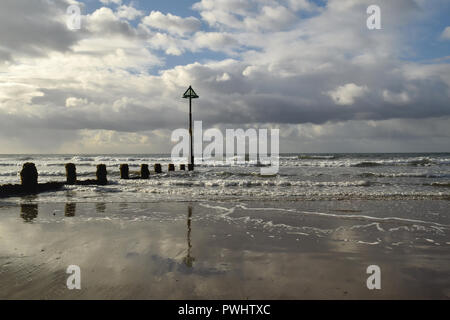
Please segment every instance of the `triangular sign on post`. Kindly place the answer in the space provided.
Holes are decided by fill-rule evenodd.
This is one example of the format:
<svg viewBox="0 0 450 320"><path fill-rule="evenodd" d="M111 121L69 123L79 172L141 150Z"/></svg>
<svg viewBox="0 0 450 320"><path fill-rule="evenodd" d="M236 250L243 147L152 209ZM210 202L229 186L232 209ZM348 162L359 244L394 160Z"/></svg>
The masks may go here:
<svg viewBox="0 0 450 320"><path fill-rule="evenodd" d="M190 85L189 87L185 93L183 94L183 98L191 98L196 99L194 98L199 98L199 97L192 88Z"/></svg>

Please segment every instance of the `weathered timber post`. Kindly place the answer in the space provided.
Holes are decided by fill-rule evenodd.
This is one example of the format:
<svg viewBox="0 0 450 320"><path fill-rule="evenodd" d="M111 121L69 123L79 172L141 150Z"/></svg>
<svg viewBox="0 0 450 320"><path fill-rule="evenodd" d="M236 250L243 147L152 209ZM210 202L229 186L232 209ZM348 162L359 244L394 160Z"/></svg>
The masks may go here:
<svg viewBox="0 0 450 320"><path fill-rule="evenodd" d="M76 184L77 180L76 166L72 163L68 163L65 165L66 175L66 183L71 185Z"/></svg>
<svg viewBox="0 0 450 320"><path fill-rule="evenodd" d="M179 167L181 171L185 171L186 170L185 165L186 164L180 164L180 167Z"/></svg>
<svg viewBox="0 0 450 320"><path fill-rule="evenodd" d="M162 171L161 164L154 164L154 169L155 173L162 173Z"/></svg>
<svg viewBox="0 0 450 320"><path fill-rule="evenodd" d="M38 185L38 173L34 163L25 163L20 173L22 187L27 190L33 190L37 189Z"/></svg>
<svg viewBox="0 0 450 320"><path fill-rule="evenodd" d="M175 171L175 167L174 164L170 164L169 163L168 168L169 173L171 171Z"/></svg>
<svg viewBox="0 0 450 320"><path fill-rule="evenodd" d="M141 178L144 179L149 179L150 171L149 173L149 168L147 164L142 164L141 167Z"/></svg>
<svg viewBox="0 0 450 320"><path fill-rule="evenodd" d="M108 183L107 180L107 174L106 165L102 164L98 164L100 165L97 165L97 173L96 171L97 183L100 185L105 185Z"/></svg>
<svg viewBox="0 0 450 320"><path fill-rule="evenodd" d="M121 179L129 179L129 168L128 164L121 164L120 167L120 173Z"/></svg>

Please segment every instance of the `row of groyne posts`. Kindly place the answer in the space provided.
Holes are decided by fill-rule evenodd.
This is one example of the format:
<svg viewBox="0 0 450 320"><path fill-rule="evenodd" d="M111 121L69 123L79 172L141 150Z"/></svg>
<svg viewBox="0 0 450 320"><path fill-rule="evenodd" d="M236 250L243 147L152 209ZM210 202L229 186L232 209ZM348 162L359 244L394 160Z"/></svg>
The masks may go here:
<svg viewBox="0 0 450 320"><path fill-rule="evenodd" d="M0 185L0 197L31 194L42 192L55 191L61 189L66 185L108 185L107 174L107 168L105 164L98 164L96 170L96 179L80 180L77 179L76 165L72 163L68 163L65 165L66 175L66 182L56 182L38 183L38 172L34 163L28 163L24 164L20 173L21 184L14 184ZM130 175L129 164L121 164L119 168L120 170L120 178L126 180L149 179L151 175L148 164L141 164L140 171ZM179 171L185 171L187 167L188 171L193 171L194 166L190 164L179 164ZM163 172L161 164L154 164L154 174L160 174ZM175 171L175 164L168 164L168 172L172 172Z"/></svg>

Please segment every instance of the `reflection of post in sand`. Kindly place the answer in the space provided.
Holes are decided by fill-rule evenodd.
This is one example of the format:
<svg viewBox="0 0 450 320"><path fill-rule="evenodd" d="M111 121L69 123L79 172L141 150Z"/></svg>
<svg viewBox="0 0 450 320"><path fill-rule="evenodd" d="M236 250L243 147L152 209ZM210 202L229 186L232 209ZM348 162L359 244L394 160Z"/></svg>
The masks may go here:
<svg viewBox="0 0 450 320"><path fill-rule="evenodd" d="M32 222L38 215L38 204L21 204L21 212L20 216L24 219L25 222Z"/></svg>
<svg viewBox="0 0 450 320"><path fill-rule="evenodd" d="M96 212L99 213L105 213L106 209L106 203L102 202L98 202L100 203L96 203Z"/></svg>
<svg viewBox="0 0 450 320"><path fill-rule="evenodd" d="M76 210L76 203L66 203L65 206L65 216L67 217L71 217L75 216Z"/></svg>
<svg viewBox="0 0 450 320"><path fill-rule="evenodd" d="M186 266L191 267L193 266L193 262L195 261L195 257L191 257L191 250L192 246L191 241L191 223L192 211L192 207L190 204L188 207L187 232L187 242L188 246L187 251L187 255L183 260Z"/></svg>

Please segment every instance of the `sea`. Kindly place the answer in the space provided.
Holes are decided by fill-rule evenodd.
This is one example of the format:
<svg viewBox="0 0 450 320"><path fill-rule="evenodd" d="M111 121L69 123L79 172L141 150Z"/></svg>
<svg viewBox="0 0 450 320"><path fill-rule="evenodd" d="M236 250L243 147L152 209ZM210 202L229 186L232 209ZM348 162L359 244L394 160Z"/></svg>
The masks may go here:
<svg viewBox="0 0 450 320"><path fill-rule="evenodd" d="M209 159L197 164L194 172L179 171L179 164L187 162L183 159L171 159L170 155L25 155L0 155L0 184L20 183L19 173L24 162L35 162L39 175L39 182L58 181L65 181L65 163L76 163L78 180L94 178L97 164L106 164L109 182L108 186L66 186L63 191L41 194L32 200L38 202L64 202L68 200L86 202L131 202L227 200L249 201L262 200L278 201L295 200L356 200L389 199L406 200L423 199L446 200L450 199L450 153L379 153L365 154L343 153L331 154L281 154L279 158L279 173L268 176L261 174L261 165L256 161L228 161ZM163 166L163 174L151 175L150 180L120 180L119 165L123 163L129 164L131 175L139 176L140 164L149 164L151 169L156 162ZM175 163L176 172L167 172L168 163ZM21 197L11 201L23 201Z"/></svg>

